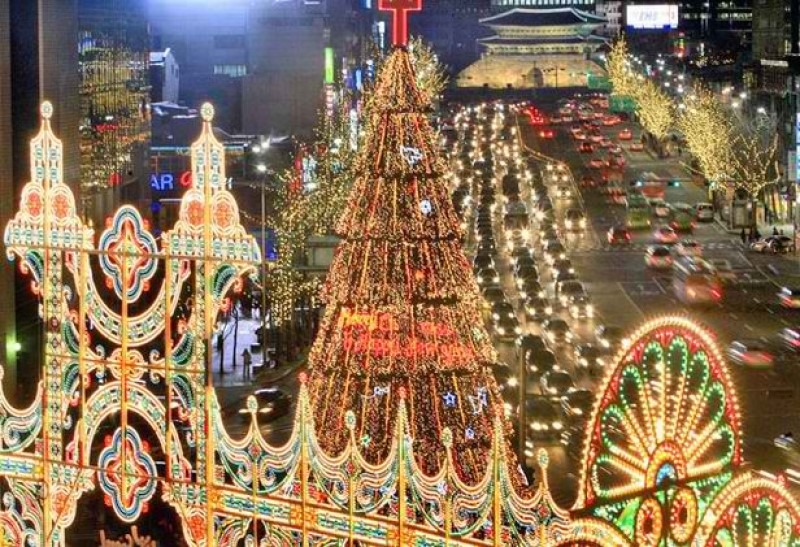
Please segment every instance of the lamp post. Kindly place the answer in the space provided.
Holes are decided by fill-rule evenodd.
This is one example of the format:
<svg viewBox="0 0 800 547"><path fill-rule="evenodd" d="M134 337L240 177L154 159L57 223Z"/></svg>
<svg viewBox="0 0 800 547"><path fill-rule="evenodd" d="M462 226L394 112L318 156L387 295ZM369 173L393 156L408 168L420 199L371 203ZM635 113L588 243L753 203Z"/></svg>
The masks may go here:
<svg viewBox="0 0 800 547"><path fill-rule="evenodd" d="M262 250L261 263L261 311L260 318L262 337L261 343L262 357L262 367L266 367L268 354L267 349L266 306L266 185L268 173L266 165L262 163L257 165L257 170L262 176L260 188L261 194L261 246Z"/></svg>

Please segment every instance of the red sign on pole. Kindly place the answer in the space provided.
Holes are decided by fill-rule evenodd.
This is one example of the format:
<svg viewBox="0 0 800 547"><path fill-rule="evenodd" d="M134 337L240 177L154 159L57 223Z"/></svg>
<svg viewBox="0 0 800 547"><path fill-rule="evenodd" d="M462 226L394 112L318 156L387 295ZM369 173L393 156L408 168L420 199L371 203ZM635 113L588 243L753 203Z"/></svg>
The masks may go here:
<svg viewBox="0 0 800 547"><path fill-rule="evenodd" d="M408 12L422 11L422 0L379 0L379 9L382 11L388 11L392 12L393 22L393 44L396 46L406 46L408 42Z"/></svg>

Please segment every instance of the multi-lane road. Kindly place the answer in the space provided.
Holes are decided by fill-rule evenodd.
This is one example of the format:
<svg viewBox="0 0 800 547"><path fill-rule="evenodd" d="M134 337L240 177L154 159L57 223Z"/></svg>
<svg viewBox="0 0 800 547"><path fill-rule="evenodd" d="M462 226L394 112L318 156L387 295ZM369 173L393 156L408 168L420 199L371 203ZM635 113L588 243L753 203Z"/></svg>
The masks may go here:
<svg viewBox="0 0 800 547"><path fill-rule="evenodd" d="M800 321L795 311L782 308L775 297L781 283L800 270L794 257L763 256L747 250L736 233L729 233L720 222L699 223L691 236L702 245L704 257L728 262L735 278L726 286L721 304L703 308L688 307L673 294L671 272L649 270L645 263L646 248L653 243L653 231L660 221L653 219L653 228L633 233L631 244L614 248L605 241L609 227L624 223L625 207L611 204L598 189L583 188L579 183L586 174L598 179L601 171L590 166L591 154L580 153L568 125L553 125L553 138L539 138L540 127L531 125L528 115L520 114L515 119L519 147L535 160L529 164L543 180L550 175L548 164L565 163L571 199L557 199L551 194L560 234L579 279L587 289L596 311L595 318L575 320L559 309L555 314L567 319L575 336L573 343L553 346L560 366L571 373L578 386L598 391L601 375L591 376L578 372L571 348L578 342L595 342L594 329L601 324L614 324L631 331L645 319L664 314L686 314L712 329L723 351L732 340L760 338L772 345L777 356L775 367L765 372L730 366L742 408L746 458L757 468L777 473L800 463L800 456L774 446L774 437L791 430L800 435L800 364L798 357L782 349L776 338L779 331ZM633 140L621 143L626 161L622 186L646 172L681 183L667 187L665 199L669 203L695 203L707 201L706 189L692 182L679 158L660 159L647 152L630 152L629 143L638 141L640 130L636 123L629 123L600 129L616 143L619 132L627 126L633 134ZM574 498L579 470L575 452L569 455L557 439L535 443L548 449L551 457L551 473L559 480L552 485L558 502L569 505ZM495 233L498 240L497 267L503 289L513 301L517 295L509 253L504 250L506 242L502 227L502 215L498 215ZM577 233L566 230L563 222L567 209L581 208L589 221L586 230ZM511 342L497 340L496 345L500 359L516 367L520 365L520 356ZM542 334L540 324L526 319L521 309L517 314L524 333ZM541 258L541 248L534 221L530 246ZM521 184L521 198L531 204L530 185ZM552 281L545 273L541 280L554 302ZM546 114L555 112L556 104L536 104ZM498 184L497 199L500 204L504 198ZM475 251L475 242L468 239L468 250Z"/></svg>

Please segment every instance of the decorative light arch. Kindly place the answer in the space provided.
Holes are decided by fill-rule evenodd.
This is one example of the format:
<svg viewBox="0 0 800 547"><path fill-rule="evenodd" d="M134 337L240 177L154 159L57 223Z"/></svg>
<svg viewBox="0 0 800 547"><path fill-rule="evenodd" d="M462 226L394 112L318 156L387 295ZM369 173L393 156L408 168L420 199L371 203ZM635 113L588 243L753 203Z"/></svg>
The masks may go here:
<svg viewBox="0 0 800 547"><path fill-rule="evenodd" d="M741 460L739 405L719 347L710 332L686 317L670 316L648 321L631 335L618 353L604 380L587 428L579 496L577 507L615 501L641 491L658 489L664 482L684 482L714 474L739 464ZM605 465L612 475L608 480L620 480L617 484L602 483L597 472L600 465ZM719 455L712 452L718 435L722 435L727 452Z"/></svg>

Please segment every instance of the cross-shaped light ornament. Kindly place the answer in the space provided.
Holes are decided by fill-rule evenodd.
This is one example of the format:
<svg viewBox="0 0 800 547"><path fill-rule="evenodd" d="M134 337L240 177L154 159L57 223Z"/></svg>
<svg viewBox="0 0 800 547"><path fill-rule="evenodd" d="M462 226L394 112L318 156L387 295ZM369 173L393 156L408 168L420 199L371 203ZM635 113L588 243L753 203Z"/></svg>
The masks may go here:
<svg viewBox="0 0 800 547"><path fill-rule="evenodd" d="M408 12L418 11L422 11L422 0L379 0L379 9L382 11L388 11L392 12L393 24L393 44L396 46L406 46L408 43Z"/></svg>

